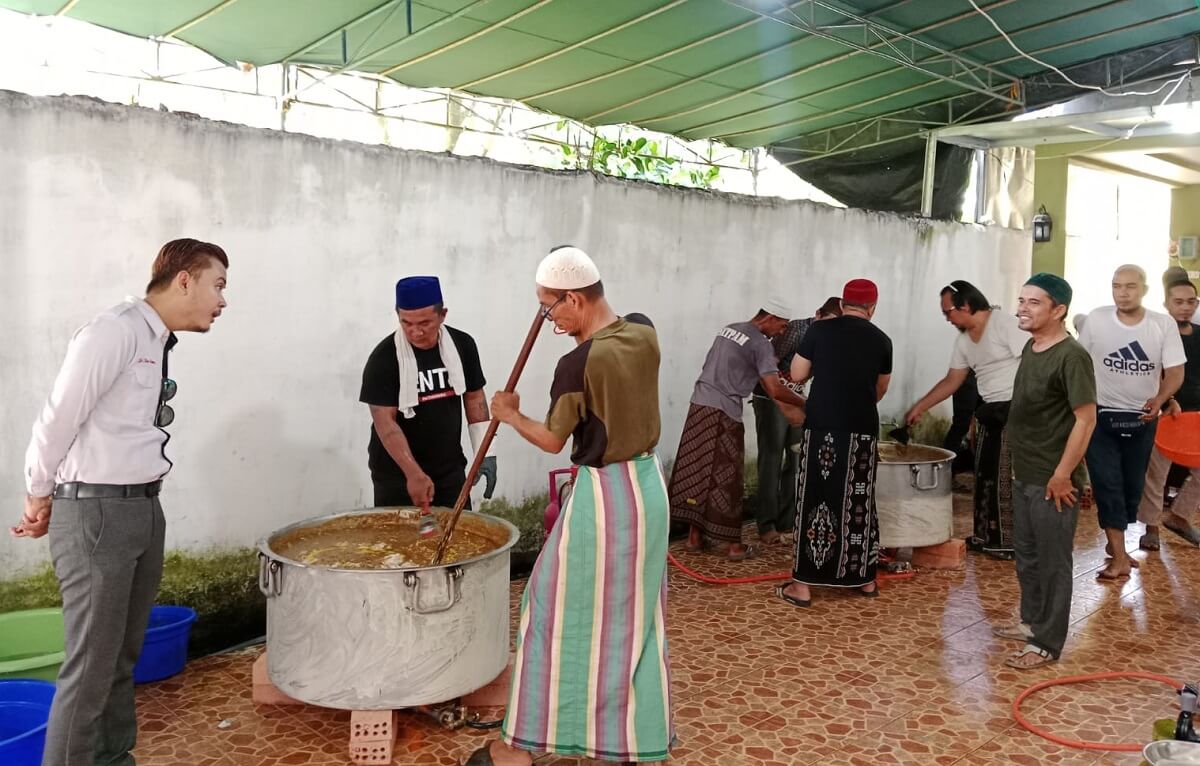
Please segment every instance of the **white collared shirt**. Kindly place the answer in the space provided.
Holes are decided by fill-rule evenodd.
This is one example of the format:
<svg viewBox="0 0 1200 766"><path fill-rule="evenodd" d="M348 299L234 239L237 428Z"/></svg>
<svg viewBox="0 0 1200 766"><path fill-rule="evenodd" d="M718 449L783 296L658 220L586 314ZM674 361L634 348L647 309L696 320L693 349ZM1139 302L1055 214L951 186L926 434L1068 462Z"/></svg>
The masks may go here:
<svg viewBox="0 0 1200 766"><path fill-rule="evenodd" d="M120 485L150 483L163 477L171 467L162 450L169 435L154 425L160 396L165 345L170 333L156 311L142 299L127 298L125 302L105 311L77 331L70 342L65 359L41 414L33 427L32 438L26 453L25 476L29 495L50 496L57 484L76 482Z"/></svg>

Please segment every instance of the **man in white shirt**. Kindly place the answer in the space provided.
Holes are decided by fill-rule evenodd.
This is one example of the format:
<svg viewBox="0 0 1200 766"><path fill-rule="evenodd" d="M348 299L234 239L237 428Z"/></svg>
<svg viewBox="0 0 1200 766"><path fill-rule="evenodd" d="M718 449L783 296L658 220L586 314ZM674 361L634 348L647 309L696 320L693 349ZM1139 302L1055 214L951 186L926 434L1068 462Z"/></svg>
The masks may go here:
<svg viewBox="0 0 1200 766"><path fill-rule="evenodd" d="M1141 303L1148 289L1144 270L1134 264L1118 267L1111 282L1114 305L1097 308L1089 314L1078 339L1093 359L1097 389L1097 424L1088 445L1086 460L1100 522L1108 539L1107 551L1112 558L1098 576L1103 581L1127 579L1136 565L1126 552L1124 538L1127 525L1136 521L1154 441L1156 419L1183 382L1186 356L1175 321L1163 314L1146 310Z"/></svg>
<svg viewBox="0 0 1200 766"><path fill-rule="evenodd" d="M22 521L10 530L14 536L37 538L49 533L50 550L63 599L66 649L47 731L43 766L131 765L136 733L133 673L162 573L165 522L158 495L171 463L164 453L174 412L168 402L176 392L176 382L168 377L168 355L178 331L207 332L225 306L227 255L218 245L182 238L166 243L155 258L145 300L131 298L97 316L74 334L51 393L34 427L25 463L27 494Z"/></svg>
<svg viewBox="0 0 1200 766"><path fill-rule="evenodd" d="M970 371L975 371L981 402L975 413L977 428L974 500L974 534L967 546L998 558L1013 558L1012 535L1012 473L1006 428L1014 381L1023 350L1029 339L1028 334L1020 329L1016 317L993 309L986 297L972 283L957 279L941 290L941 308L943 315L960 333L955 342L949 369L945 376L905 414L905 423L914 426L929 409L953 395L967 378Z"/></svg>

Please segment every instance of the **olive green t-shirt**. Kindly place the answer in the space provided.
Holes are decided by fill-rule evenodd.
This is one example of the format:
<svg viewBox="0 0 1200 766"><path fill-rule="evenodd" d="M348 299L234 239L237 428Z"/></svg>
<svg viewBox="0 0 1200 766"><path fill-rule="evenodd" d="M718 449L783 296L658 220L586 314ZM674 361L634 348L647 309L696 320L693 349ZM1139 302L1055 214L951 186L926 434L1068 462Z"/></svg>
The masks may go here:
<svg viewBox="0 0 1200 766"><path fill-rule="evenodd" d="M658 382L660 354L656 333L649 319L640 314L631 314L602 329L559 360L552 386L550 408L546 421L547 428L561 439L573 438L572 461L576 465L598 467L629 460L652 450L657 444L660 433L660 419Z"/></svg>
<svg viewBox="0 0 1200 766"><path fill-rule="evenodd" d="M1031 340L1024 348L1015 379L1007 429L1015 480L1040 487L1048 484L1062 457L1070 434L1075 424L1074 408L1096 403L1096 385L1091 357L1075 339L1069 337L1042 352L1034 352ZM1072 474L1073 483L1082 489L1085 479L1081 461Z"/></svg>

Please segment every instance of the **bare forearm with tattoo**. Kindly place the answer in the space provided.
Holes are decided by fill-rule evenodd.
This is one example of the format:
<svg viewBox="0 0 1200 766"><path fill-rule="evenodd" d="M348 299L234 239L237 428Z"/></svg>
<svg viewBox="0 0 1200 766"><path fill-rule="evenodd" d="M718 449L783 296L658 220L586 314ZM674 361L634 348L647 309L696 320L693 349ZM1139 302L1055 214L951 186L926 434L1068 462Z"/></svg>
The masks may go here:
<svg viewBox="0 0 1200 766"><path fill-rule="evenodd" d="M482 389L464 394L464 408L468 424L487 422L491 420L486 396L484 391Z"/></svg>

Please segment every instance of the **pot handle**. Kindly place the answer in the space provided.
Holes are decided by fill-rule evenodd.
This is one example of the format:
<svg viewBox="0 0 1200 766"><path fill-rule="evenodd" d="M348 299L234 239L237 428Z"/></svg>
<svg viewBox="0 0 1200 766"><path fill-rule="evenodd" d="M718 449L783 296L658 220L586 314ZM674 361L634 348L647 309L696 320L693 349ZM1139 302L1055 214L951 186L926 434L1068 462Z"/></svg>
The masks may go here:
<svg viewBox="0 0 1200 766"><path fill-rule="evenodd" d="M267 598L282 595L282 565L279 561L272 559L263 553L259 551L259 567L258 586L261 593Z"/></svg>
<svg viewBox="0 0 1200 766"><path fill-rule="evenodd" d="M935 490L939 484L941 464L932 464L931 466L933 479L932 483L927 485L923 485L920 480L921 472L921 465L910 465L911 476L911 485L918 490L923 491Z"/></svg>
<svg viewBox="0 0 1200 766"><path fill-rule="evenodd" d="M422 605L420 595L420 588L421 582L419 572L407 572L404 576L404 581L406 588L405 600L407 609L422 615L439 613L447 611L457 604L461 597L461 580L463 576L462 567L455 566L447 568L444 572L447 597L443 603L432 605Z"/></svg>

